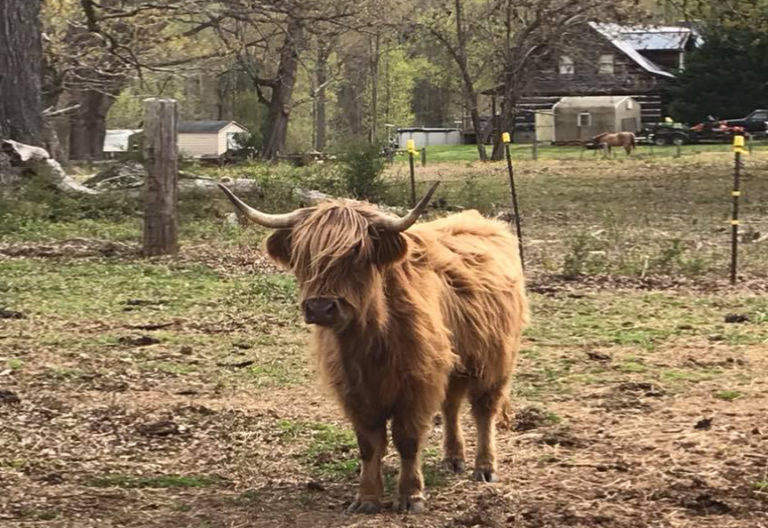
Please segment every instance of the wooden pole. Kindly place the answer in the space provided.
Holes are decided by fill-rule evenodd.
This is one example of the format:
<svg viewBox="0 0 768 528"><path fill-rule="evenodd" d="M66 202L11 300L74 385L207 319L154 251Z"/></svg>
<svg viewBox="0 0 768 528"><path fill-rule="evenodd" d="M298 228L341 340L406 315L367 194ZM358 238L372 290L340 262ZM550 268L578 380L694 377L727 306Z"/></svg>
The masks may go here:
<svg viewBox="0 0 768 528"><path fill-rule="evenodd" d="M505 135L502 140L504 144L505 153L507 164L511 191L512 205L516 228L521 265L524 270L524 262L522 236L520 217L516 191L513 168L512 164L508 138L505 132Z"/></svg>
<svg viewBox="0 0 768 528"><path fill-rule="evenodd" d="M426 147L423 147L421 150L421 163L422 167L425 167L427 163L427 156Z"/></svg>
<svg viewBox="0 0 768 528"><path fill-rule="evenodd" d="M145 186L145 203L143 245L144 256L170 255L178 253L178 158L177 145L178 125L176 100L151 98L144 100L143 156L147 174Z"/></svg>
<svg viewBox="0 0 768 528"><path fill-rule="evenodd" d="M739 199L741 194L740 190L741 154L743 149L744 141L743 136L734 136L734 175L732 195L731 243L731 254L730 281L731 285L735 285L737 277L738 243L739 221Z"/></svg>

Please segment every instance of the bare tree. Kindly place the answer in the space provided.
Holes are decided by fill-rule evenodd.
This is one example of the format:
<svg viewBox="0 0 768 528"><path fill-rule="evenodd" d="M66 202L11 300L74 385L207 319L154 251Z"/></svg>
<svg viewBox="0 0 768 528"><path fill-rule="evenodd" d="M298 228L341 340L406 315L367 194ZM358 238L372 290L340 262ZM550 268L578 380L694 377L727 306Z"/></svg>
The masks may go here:
<svg viewBox="0 0 768 528"><path fill-rule="evenodd" d="M324 151L326 147L327 135L326 92L329 81L328 74L328 63L331 52L332 45L326 42L318 42L316 63L314 81L311 95L313 99L313 148L318 151Z"/></svg>
<svg viewBox="0 0 768 528"><path fill-rule="evenodd" d="M571 54L589 49L589 40L585 41L584 36L590 34L587 30L588 22L612 22L623 23L630 19L641 21L646 13L634 4L617 3L612 0L593 0L589 3L578 0L497 0L485 24L483 37L493 44L495 66L498 72L498 93L501 97L501 107L500 124L501 130L514 131L518 103L534 77L529 74L540 61L549 59L567 48ZM501 139L496 137L492 159L498 160L503 158Z"/></svg>
<svg viewBox="0 0 768 528"><path fill-rule="evenodd" d="M331 4L315 0L303 1L296 0L287 2L257 2L259 9L254 9L254 2L233 1L229 5L226 18L216 25L216 30L228 53L233 55L240 69L248 75L260 101L268 108L268 131L261 157L265 159L273 159L284 152L290 115L294 108L306 100L294 100L294 92L299 69L304 65L302 57L314 35L316 42L325 41L318 48L318 57L315 84L309 99L323 98L319 105L315 100L315 121L321 143L325 141L325 125L317 126L317 119L325 119L324 97L327 84L327 62L331 52L331 45L338 35L356 26L356 14L360 12L360 3L346 0Z"/></svg>
<svg viewBox="0 0 768 528"><path fill-rule="evenodd" d="M430 36L442 45L455 63L461 78L464 105L469 114L477 139L478 158L484 161L488 158L485 146L487 138L483 130L478 103L477 80L482 73L486 61L480 60L480 65L473 65L470 56L470 48L479 43L471 35L479 35L476 26L477 22L488 16L487 10L488 4L467 3L462 0L445 0L433 6L418 25L426 30ZM487 51L481 47L475 51L475 57L481 56ZM474 11L467 17L465 11L468 6Z"/></svg>
<svg viewBox="0 0 768 528"><path fill-rule="evenodd" d="M455 63L462 82L464 103L477 135L479 159L487 159L484 145L489 130L484 130L479 109L479 83L492 82L501 101L500 129L513 132L517 105L529 85L530 73L538 62L553 55L579 38L589 21L611 21L620 22L640 11L634 4L627 5L609 0L594 0L590 2L579 0L495 0L488 2L468 2L460 0L434 0L419 23L448 53ZM493 159L500 159L503 153L499 138L495 137Z"/></svg>
<svg viewBox="0 0 768 528"><path fill-rule="evenodd" d="M71 116L68 134L70 157L80 159L99 159L102 155L107 115L117 97L128 84L148 71L164 71L177 73L183 65L219 56L221 51L216 49L199 52L199 45L189 45L192 39L208 29L224 15L209 15L209 8L218 2L187 0L162 0L155 2L123 2L116 0L79 0L77 5L66 3L49 3L46 7L46 33L49 37L45 52L45 77L44 91L47 107L76 105L77 109Z"/></svg>

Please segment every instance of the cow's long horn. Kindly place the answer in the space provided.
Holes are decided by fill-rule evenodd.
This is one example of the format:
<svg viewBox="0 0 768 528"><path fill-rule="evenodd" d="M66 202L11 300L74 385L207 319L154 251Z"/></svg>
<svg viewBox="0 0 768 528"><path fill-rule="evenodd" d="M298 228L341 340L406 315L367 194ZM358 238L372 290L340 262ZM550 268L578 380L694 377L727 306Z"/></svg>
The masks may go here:
<svg viewBox="0 0 768 528"><path fill-rule="evenodd" d="M400 218L395 218L383 215L378 216L373 223L378 228L386 231L397 232L401 232L406 230L413 225L421 214L426 208L433 194L440 182L439 181L434 183L414 208L409 211L406 215Z"/></svg>
<svg viewBox="0 0 768 528"><path fill-rule="evenodd" d="M218 185L236 207L242 213L251 221L262 226L277 229L293 227L302 216L302 209L296 210L290 213L280 214L270 214L259 211L247 205L241 200L227 187L220 183Z"/></svg>

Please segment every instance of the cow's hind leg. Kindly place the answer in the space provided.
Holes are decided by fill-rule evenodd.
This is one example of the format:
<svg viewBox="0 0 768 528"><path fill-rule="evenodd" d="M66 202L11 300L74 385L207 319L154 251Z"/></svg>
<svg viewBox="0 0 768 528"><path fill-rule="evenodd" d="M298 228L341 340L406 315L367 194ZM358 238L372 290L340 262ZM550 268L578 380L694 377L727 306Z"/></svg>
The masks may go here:
<svg viewBox="0 0 768 528"><path fill-rule="evenodd" d="M459 421L459 413L467 388L468 380L465 376L452 375L447 388L445 400L442 407L444 434L444 464L447 469L456 473L464 472L465 466L464 438Z"/></svg>
<svg viewBox="0 0 768 528"><path fill-rule="evenodd" d="M392 433L394 444L400 455L401 465L398 487L398 509L403 512L420 513L427 509L423 493L424 485L421 467L421 446L429 425L432 414L428 414L424 417L419 417L416 413L410 414L396 415L392 422Z"/></svg>
<svg viewBox="0 0 768 528"><path fill-rule="evenodd" d="M377 513L381 507L381 498L384 490L382 468L382 459L386 451L387 440L386 433L386 422L374 428L367 428L357 427L356 432L361 458L361 469L359 491L357 498L346 510L350 513Z"/></svg>
<svg viewBox="0 0 768 528"><path fill-rule="evenodd" d="M473 474L474 479L483 482L494 482L498 480L496 469L495 436L495 425L496 417L504 400L503 395L508 383L501 383L492 387L485 387L478 383L477 385L470 387L470 398L472 409L472 413L476 423L478 439L474 473Z"/></svg>

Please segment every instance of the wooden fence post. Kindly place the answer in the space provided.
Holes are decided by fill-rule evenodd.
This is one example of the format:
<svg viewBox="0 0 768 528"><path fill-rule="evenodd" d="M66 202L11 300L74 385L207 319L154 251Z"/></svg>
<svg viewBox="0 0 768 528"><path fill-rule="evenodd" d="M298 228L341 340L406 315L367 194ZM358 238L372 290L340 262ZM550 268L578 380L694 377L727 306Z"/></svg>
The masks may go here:
<svg viewBox="0 0 768 528"><path fill-rule="evenodd" d="M143 244L143 255L150 256L176 254L178 250L178 163L177 140L178 125L176 100L170 99L148 98L144 100L143 157L147 174L145 188L145 202Z"/></svg>

